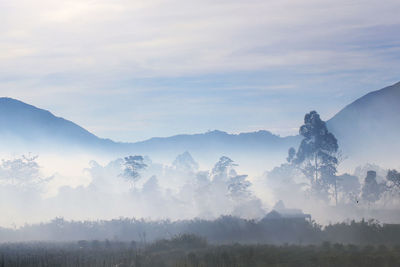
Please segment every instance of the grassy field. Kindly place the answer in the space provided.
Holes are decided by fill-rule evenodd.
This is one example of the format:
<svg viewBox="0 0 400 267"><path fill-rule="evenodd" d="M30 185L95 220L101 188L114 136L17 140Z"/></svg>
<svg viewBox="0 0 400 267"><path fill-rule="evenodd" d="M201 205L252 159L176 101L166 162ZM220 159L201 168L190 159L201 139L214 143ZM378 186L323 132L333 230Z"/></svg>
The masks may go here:
<svg viewBox="0 0 400 267"><path fill-rule="evenodd" d="M47 223L35 225L27 225L18 229L0 229L0 267L47 266L69 266L170 267L193 267L208 266L212 267L303 266L360 266L364 267L373 266L400 266L400 224L381 224L375 221L345 222L322 226L305 219L269 218L258 221L229 217L222 217L214 221L195 220L171 222L167 221L153 221L123 219L108 221L84 222L71 222L60 219ZM27 240L48 240L40 242L27 242Z"/></svg>
<svg viewBox="0 0 400 267"><path fill-rule="evenodd" d="M149 244L139 244L135 242L85 241L62 243L7 243L0 245L0 267L35 266L117 266L122 267L126 266L143 267L171 266L176 267L195 267L206 266L215 267L274 266L358 266L362 267L373 266L400 266L400 246L373 246L369 245L364 246L333 244L327 242L317 245L300 246L296 245L242 245L238 244L220 245L210 245L203 239L193 235L182 235L169 239L160 240Z"/></svg>

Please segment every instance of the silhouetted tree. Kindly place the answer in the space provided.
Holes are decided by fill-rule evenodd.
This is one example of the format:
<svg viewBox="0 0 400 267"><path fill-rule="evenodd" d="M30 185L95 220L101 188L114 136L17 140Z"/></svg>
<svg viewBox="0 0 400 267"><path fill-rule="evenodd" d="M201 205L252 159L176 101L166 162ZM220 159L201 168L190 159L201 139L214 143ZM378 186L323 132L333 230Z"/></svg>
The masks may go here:
<svg viewBox="0 0 400 267"><path fill-rule="evenodd" d="M380 199L381 195L383 191L382 185L377 183L376 176L376 172L374 171L368 171L364 183L362 190L362 199L367 202L368 202L368 204L375 202Z"/></svg>
<svg viewBox="0 0 400 267"><path fill-rule="evenodd" d="M390 183L390 185L389 186L398 190L400 189L400 173L395 170L389 170L387 174L387 179Z"/></svg>
<svg viewBox="0 0 400 267"><path fill-rule="evenodd" d="M198 170L198 164L193 158L190 153L186 151L186 152L177 156L173 163L173 165L176 169L188 172L194 172Z"/></svg>
<svg viewBox="0 0 400 267"><path fill-rule="evenodd" d="M235 166L237 166L237 164L235 164L233 160L228 157L224 156L221 156L219 160L214 166L211 173L212 175L214 180L226 180L229 174L228 172L233 171L235 170L231 169Z"/></svg>
<svg viewBox="0 0 400 267"><path fill-rule="evenodd" d="M338 161L337 157L338 147L338 142L334 135L328 131L326 124L315 110L305 115L304 124L299 128L299 133L304 137L296 153L296 158L291 157L293 150L289 150L289 159L294 163L299 166L305 176L309 178L312 190L320 195L325 197L328 195L329 189L332 185L334 188L335 198L337 203L337 191L336 176Z"/></svg>
<svg viewBox="0 0 400 267"><path fill-rule="evenodd" d="M290 163L295 159L296 154L296 150L292 147L288 150L288 153L287 162Z"/></svg>
<svg viewBox="0 0 400 267"><path fill-rule="evenodd" d="M251 184L247 179L247 175L235 175L237 176L233 177L229 180L228 188L230 195L234 198L244 200L242 199L248 198L251 194L250 190L249 192L249 186L250 188Z"/></svg>
<svg viewBox="0 0 400 267"><path fill-rule="evenodd" d="M360 193L361 186L358 177L346 173L337 177L337 186L338 192L342 193L341 194L341 198L343 202L357 203L357 199Z"/></svg>
<svg viewBox="0 0 400 267"><path fill-rule="evenodd" d="M139 155L134 155L136 156L129 156L124 158L124 164L123 162L124 167L123 176L129 180L133 182L133 186L140 179L140 175L139 171L147 167L148 166L144 163L144 159L143 157Z"/></svg>
<svg viewBox="0 0 400 267"><path fill-rule="evenodd" d="M6 160L2 160L0 167L0 179L2 183L15 186L19 186L27 188L36 188L36 189L44 183L49 181L54 177L43 178L40 174L40 167L37 162L38 156L26 155L22 155L21 157L13 159Z"/></svg>
<svg viewBox="0 0 400 267"><path fill-rule="evenodd" d="M389 199L393 201L394 200L398 199L400 195L400 173L397 171L393 169L394 170L389 170L386 176L386 183L385 190L388 194L389 192Z"/></svg>
<svg viewBox="0 0 400 267"><path fill-rule="evenodd" d="M273 192L274 196L289 202L293 199L300 198L304 198L304 187L307 187L307 184L302 175L301 171L295 164L289 163L284 163L274 168L267 173L266 180L266 184L271 191Z"/></svg>

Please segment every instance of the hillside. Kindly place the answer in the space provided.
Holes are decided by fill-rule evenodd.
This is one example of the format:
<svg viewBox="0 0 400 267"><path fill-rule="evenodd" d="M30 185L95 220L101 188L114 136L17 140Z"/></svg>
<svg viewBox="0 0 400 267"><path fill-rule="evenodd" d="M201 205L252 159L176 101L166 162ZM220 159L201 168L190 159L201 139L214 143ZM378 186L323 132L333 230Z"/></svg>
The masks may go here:
<svg viewBox="0 0 400 267"><path fill-rule="evenodd" d="M154 138L141 142L130 144L131 150L142 154L148 155L155 159L171 161L175 156L189 150L196 160L206 164L213 164L223 155L230 157L244 167L261 171L275 166L284 162L287 155L288 148L293 146L297 147L300 140L299 136L282 137L275 135L268 131L263 131L235 134L231 134L221 131L216 130L200 134L183 135L161 138Z"/></svg>
<svg viewBox="0 0 400 267"><path fill-rule="evenodd" d="M0 99L0 135L3 139L8 141L3 144L11 144L15 143L29 147L37 145L54 145L56 144L83 148L108 147L113 146L114 142L108 139L101 139L83 128L72 122L63 118L57 117L48 111L38 108L15 99L4 97Z"/></svg>
<svg viewBox="0 0 400 267"><path fill-rule="evenodd" d="M229 134L225 132L216 130L201 134L183 135L161 138L152 138L138 143L122 143L100 138L74 123L68 120L55 116L49 111L38 108L15 99L2 97L0 101L0 136L3 141L0 145L3 150L11 150L10 152L28 151L38 153L49 150L61 153L78 149L97 153L101 152L115 155L138 154L148 155L152 158L171 161L179 154L189 151L199 160L212 162L222 155L228 155L237 160L242 160L250 157L255 162L259 161L261 163L267 160L266 155L273 156L278 161L284 160L287 149L298 142L298 137L287 137L283 138L266 131L235 134ZM276 157L277 153L281 156Z"/></svg>
<svg viewBox="0 0 400 267"><path fill-rule="evenodd" d="M2 140L2 149L13 149L18 146L38 152L44 148L59 152L63 152L75 148L82 150L109 153L120 155L133 154L143 154L155 159L172 161L179 154L188 151L199 161L212 162L222 155L227 155L239 162L252 163L246 165L265 167L278 164L284 161L288 148L292 146L297 147L300 140L299 136L280 137L267 131L260 131L247 133L231 134L217 130L199 134L185 134L162 138L157 137L135 143L120 143L107 139L100 138L72 122L54 115L48 111L33 106L11 98L0 98L0 136ZM344 156L362 161L381 163L390 160L399 162L399 156L394 152L400 149L398 138L400 131L400 83L370 93L358 99L341 110L327 122L329 128L337 138Z"/></svg>
<svg viewBox="0 0 400 267"><path fill-rule="evenodd" d="M400 129L400 83L395 84L376 91L371 92L351 103L344 108L328 121L328 127L337 137L345 155L361 158L365 160L377 162L392 159L399 161L398 153L394 153L400 149L399 137Z"/></svg>

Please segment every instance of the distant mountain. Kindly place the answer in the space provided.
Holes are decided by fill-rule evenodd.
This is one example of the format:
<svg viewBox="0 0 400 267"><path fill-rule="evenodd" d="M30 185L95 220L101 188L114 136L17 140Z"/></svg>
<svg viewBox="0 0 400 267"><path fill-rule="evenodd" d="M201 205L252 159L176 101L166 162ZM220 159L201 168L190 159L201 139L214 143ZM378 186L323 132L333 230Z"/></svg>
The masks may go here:
<svg viewBox="0 0 400 267"><path fill-rule="evenodd" d="M154 138L141 142L130 144L131 149L140 153L147 154L154 158L169 158L188 150L194 157L197 161L208 163L214 162L222 155L228 156L243 166L253 167L251 168L261 167L265 169L284 162L289 148L293 146L297 147L301 139L297 136L282 137L275 135L268 131L263 131L235 134L231 134L221 131L215 130L200 134L183 135L161 138Z"/></svg>
<svg viewBox="0 0 400 267"><path fill-rule="evenodd" d="M389 160L394 160L400 165L400 82L376 91L371 92L358 99L344 108L327 122L328 127L335 135L339 141L339 145L342 147L344 154L350 157L356 157L365 160L377 162L383 162Z"/></svg>
<svg viewBox="0 0 400 267"><path fill-rule="evenodd" d="M298 138L293 136L287 137L282 137L275 135L268 131L261 130L256 132L243 133L237 134L230 134L222 131L214 130L202 134L180 135L162 138L152 138L145 141L132 144L133 147L140 150L145 149L166 151L179 149L185 151L201 151L205 152L209 151L228 152L231 150L239 150L244 152L253 151L257 151L266 153L270 150L281 149L282 145L286 147L292 145L297 142Z"/></svg>
<svg viewBox="0 0 400 267"><path fill-rule="evenodd" d="M48 146L60 144L68 146L87 148L94 148L100 146L106 148L114 146L114 142L108 139L101 139L71 121L55 116L50 112L11 98L2 97L0 100L0 135L4 145L17 143L23 146L33 147L43 145L48 145Z"/></svg>
<svg viewBox="0 0 400 267"><path fill-rule="evenodd" d="M74 123L70 121L56 116L48 111L38 108L15 99L2 97L0 101L0 138L4 141L0 143L0 149L5 150L24 149L38 153L42 151L48 151L64 153L76 149L91 152L100 152L123 155L130 154L141 154L148 155L152 158L173 160L179 154L188 151L198 160L205 161L213 161L224 154L238 160L255 158L254 162L266 162L265 155L272 155L275 160L283 160L288 148L298 142L298 137L280 137L267 131L261 131L248 133L232 134L216 130L201 134L183 135L161 138L152 138L145 141L134 143L122 143L100 138ZM277 153L281 155L280 159L276 157Z"/></svg>
<svg viewBox="0 0 400 267"><path fill-rule="evenodd" d="M328 128L338 139L340 148L347 162L359 164L371 162L394 167L398 167L400 161L400 82L382 89L371 92L348 105L327 121ZM300 136L281 137L266 131L236 134L230 134L220 131L213 131L202 134L186 135L180 135L164 138L153 138L146 141L132 144L136 151L156 151L161 154L176 151L190 151L197 159L202 156L207 157L221 155L227 155L240 162L250 158L256 163L266 165L277 164L284 161L288 148L292 146L297 148L301 140Z"/></svg>
<svg viewBox="0 0 400 267"><path fill-rule="evenodd" d="M50 150L61 153L73 149L83 150L96 153L103 152L112 155L142 154L156 160L167 160L171 162L178 155L188 150L196 161L210 163L214 162L222 155L228 156L242 165L249 167L259 166L265 169L284 162L289 147L297 147L301 139L300 136L281 137L266 131L232 134L217 130L199 134L186 134L163 138L155 137L142 142L130 143L122 143L100 138L72 122L56 116L47 111L11 98L0 98L0 149L20 147L27 148L35 153L39 150ZM333 132L338 139L344 155L349 157L377 163L386 162L391 159L399 163L400 140L400 83L370 93L358 99L344 108L327 122L329 130Z"/></svg>

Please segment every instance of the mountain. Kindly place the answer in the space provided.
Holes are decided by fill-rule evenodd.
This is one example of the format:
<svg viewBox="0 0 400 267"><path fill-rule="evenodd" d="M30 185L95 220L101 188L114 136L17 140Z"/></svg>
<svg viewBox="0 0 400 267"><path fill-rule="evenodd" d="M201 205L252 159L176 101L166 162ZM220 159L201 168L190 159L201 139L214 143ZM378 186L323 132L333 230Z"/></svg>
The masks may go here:
<svg viewBox="0 0 400 267"><path fill-rule="evenodd" d="M384 166L398 167L400 160L399 152L400 148L400 82L393 85L367 94L354 101L341 110L327 122L328 129L337 137L341 151L345 160L349 165L371 163L376 163ZM171 153L175 150L180 151L189 151L198 159L202 156L206 158L212 156L227 155L239 162L243 162L250 158L256 164L267 166L276 165L285 161L286 154L289 147L297 147L301 140L300 136L279 137L267 131L261 131L248 133L234 134L218 131L213 131L204 134L180 135L164 138L153 138L146 141L134 144L134 148L139 151L158 151L158 153Z"/></svg>
<svg viewBox="0 0 400 267"><path fill-rule="evenodd" d="M254 132L235 134L230 134L222 131L214 130L206 133L186 135L178 135L170 137L160 138L152 138L145 141L132 144L133 147L140 150L144 149L168 151L178 149L183 150L209 152L217 151L221 153L236 150L246 152L252 151L267 152L271 150L281 149L282 145L286 147L292 145L298 141L298 137L282 137L275 135L268 131L262 130Z"/></svg>
<svg viewBox="0 0 400 267"><path fill-rule="evenodd" d="M19 144L20 146L37 147L44 145L66 145L75 147L88 148L102 147L106 148L114 146L114 142L108 139L102 139L98 137L74 123L68 120L55 116L50 112L11 98L2 97L0 100L0 135L3 142L2 146L9 144Z"/></svg>
<svg viewBox="0 0 400 267"><path fill-rule="evenodd" d="M344 154L350 157L356 157L365 161L381 162L390 161L396 161L399 165L400 157L398 151L400 151L400 82L376 91L371 92L361 97L344 108L327 122L328 129L334 133L338 140L340 146L343 150Z"/></svg>
<svg viewBox="0 0 400 267"><path fill-rule="evenodd" d="M275 135L268 131L260 130L262 131L236 134L230 134L222 131L214 130L202 134L180 135L162 138L154 138L141 142L130 144L132 150L141 153L149 155L155 159L171 159L171 155L175 156L188 150L198 162L213 164L223 155L230 157L242 166L260 169L260 166L264 170L268 168L284 162L289 148L293 146L297 147L301 139L297 136L282 137Z"/></svg>
<svg viewBox="0 0 400 267"><path fill-rule="evenodd" d="M76 149L116 156L139 154L146 155L153 159L171 162L178 155L188 150L196 161L213 164L222 155L228 156L242 165L253 168L258 167L266 169L284 162L289 147L297 147L301 139L300 136L281 137L266 131L232 134L217 130L199 134L185 134L162 138L158 137L135 143L122 143L100 138L72 122L56 116L47 111L11 98L0 98L0 137L2 141L0 145L1 150L19 147L26 148L35 153L45 150L62 153L72 149ZM338 140L344 155L352 159L357 159L361 162L387 163L391 161L399 161L400 144L399 140L400 126L400 82L391 86L370 93L358 99L341 110L327 122L328 129L334 133Z"/></svg>
<svg viewBox="0 0 400 267"><path fill-rule="evenodd" d="M68 120L55 116L49 111L38 108L15 99L3 97L0 101L0 138L4 141L0 143L0 148L4 151L10 150L14 153L21 153L18 151L30 151L34 153L40 153L47 151L62 153L79 150L97 153L101 152L117 156L121 156L129 154L140 154L147 155L154 159L171 161L179 154L188 151L198 160L205 162L215 162L221 155L227 155L238 161L246 161L252 158L264 166L267 160L266 155L271 155L273 162L284 160L288 147L296 145L298 141L298 137L280 137L267 131L261 131L248 133L232 134L216 130L201 134L183 135L161 138L152 138L145 141L134 143L122 143L100 138L74 123Z"/></svg>

